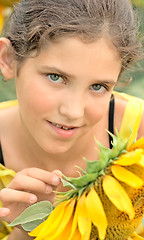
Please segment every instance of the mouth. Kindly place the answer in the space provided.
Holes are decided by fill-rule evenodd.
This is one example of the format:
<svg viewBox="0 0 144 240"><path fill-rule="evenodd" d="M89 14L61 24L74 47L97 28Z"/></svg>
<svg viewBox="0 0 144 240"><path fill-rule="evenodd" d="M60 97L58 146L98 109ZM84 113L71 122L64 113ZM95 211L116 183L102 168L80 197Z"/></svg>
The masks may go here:
<svg viewBox="0 0 144 240"><path fill-rule="evenodd" d="M66 139L70 138L70 139L78 132L82 125L75 125L75 126L56 123L55 122L47 121L52 131L52 133L53 133L64 139L64 138L68 138Z"/></svg>
<svg viewBox="0 0 144 240"><path fill-rule="evenodd" d="M55 123L49 121L49 123L56 127L60 129L67 130L67 131L70 130L78 128L79 127L74 127L70 126L62 125Z"/></svg>

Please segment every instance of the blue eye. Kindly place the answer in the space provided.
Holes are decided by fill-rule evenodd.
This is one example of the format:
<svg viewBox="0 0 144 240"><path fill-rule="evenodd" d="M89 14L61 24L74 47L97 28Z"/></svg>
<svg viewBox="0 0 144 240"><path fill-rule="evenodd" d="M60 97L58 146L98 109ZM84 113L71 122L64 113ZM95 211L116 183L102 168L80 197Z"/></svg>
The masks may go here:
<svg viewBox="0 0 144 240"><path fill-rule="evenodd" d="M100 84L94 84L91 86L92 90L93 90L100 93L104 92L106 89L106 87L105 87Z"/></svg>
<svg viewBox="0 0 144 240"><path fill-rule="evenodd" d="M48 75L51 81L56 82L62 82L63 80L61 76L57 74L50 74Z"/></svg>

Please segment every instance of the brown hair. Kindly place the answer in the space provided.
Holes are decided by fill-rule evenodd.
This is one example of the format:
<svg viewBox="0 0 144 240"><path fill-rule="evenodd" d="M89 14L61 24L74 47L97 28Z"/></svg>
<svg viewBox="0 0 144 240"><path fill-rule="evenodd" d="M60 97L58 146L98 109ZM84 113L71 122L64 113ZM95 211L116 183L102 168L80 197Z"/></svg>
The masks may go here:
<svg viewBox="0 0 144 240"><path fill-rule="evenodd" d="M105 35L109 37L121 56L122 62L122 71L128 67L131 63L139 58L141 54L141 42L138 36L138 28L135 19L133 10L129 0L22 0L14 7L14 11L11 17L11 21L9 22L7 31L5 35L11 42L15 53L16 59L20 64L25 58L30 56L31 51L36 50L37 53L43 47L51 40L55 40L62 36L78 36L84 41L93 41Z"/></svg>

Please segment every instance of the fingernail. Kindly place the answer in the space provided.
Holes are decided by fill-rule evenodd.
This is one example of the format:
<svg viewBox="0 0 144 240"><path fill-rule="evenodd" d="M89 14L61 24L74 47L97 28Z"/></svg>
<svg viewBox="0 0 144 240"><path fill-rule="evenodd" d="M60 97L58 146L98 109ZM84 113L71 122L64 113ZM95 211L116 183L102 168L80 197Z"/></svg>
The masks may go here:
<svg viewBox="0 0 144 240"><path fill-rule="evenodd" d="M31 194L30 195L30 203L35 203L37 201L37 197L35 195Z"/></svg>
<svg viewBox="0 0 144 240"><path fill-rule="evenodd" d="M46 193L51 193L52 191L52 187L48 185L46 185Z"/></svg>
<svg viewBox="0 0 144 240"><path fill-rule="evenodd" d="M7 216L10 212L10 210L8 209L1 209L1 214L3 217Z"/></svg>
<svg viewBox="0 0 144 240"><path fill-rule="evenodd" d="M59 177L55 176L53 177L53 181L52 181L54 185L55 185L59 184L60 180Z"/></svg>

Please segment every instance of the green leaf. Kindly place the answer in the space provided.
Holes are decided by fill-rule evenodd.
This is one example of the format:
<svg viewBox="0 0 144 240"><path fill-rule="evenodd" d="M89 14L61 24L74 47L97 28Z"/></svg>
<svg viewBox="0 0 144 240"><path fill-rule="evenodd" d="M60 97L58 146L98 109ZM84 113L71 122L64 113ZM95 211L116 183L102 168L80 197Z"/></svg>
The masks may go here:
<svg viewBox="0 0 144 240"><path fill-rule="evenodd" d="M117 145L118 137L113 134L109 131L107 129L108 134L112 137L112 146L115 147ZM116 132L117 134L117 131Z"/></svg>
<svg viewBox="0 0 144 240"><path fill-rule="evenodd" d="M98 175L97 171L96 173L87 174L81 177L75 178L70 177L70 180L73 185L77 188L83 187L87 185L91 182L95 181Z"/></svg>
<svg viewBox="0 0 144 240"><path fill-rule="evenodd" d="M86 187L84 187L82 188L78 191L78 198L80 198Z"/></svg>
<svg viewBox="0 0 144 240"><path fill-rule="evenodd" d="M84 176L86 173L86 171L80 167L78 166L74 166L79 169L83 174Z"/></svg>
<svg viewBox="0 0 144 240"><path fill-rule="evenodd" d="M30 206L23 211L13 222L8 225L8 226L13 227L11 226L16 226L16 225L28 223L33 221L43 219L48 216L49 216L49 215L53 210L53 205L48 201L43 201L36 203Z"/></svg>
<svg viewBox="0 0 144 240"><path fill-rule="evenodd" d="M69 187L73 189L76 189L75 186L71 183L67 181L65 181L62 177L61 180L64 187Z"/></svg>
<svg viewBox="0 0 144 240"><path fill-rule="evenodd" d="M116 159L114 158L119 157L120 154L125 150L126 150L126 148L128 141L125 143L124 143L123 139L119 133L117 132L116 131L117 137L117 142L114 146L112 150L111 159Z"/></svg>
<svg viewBox="0 0 144 240"><path fill-rule="evenodd" d="M85 158L83 158L86 162L87 165L86 170L87 173L94 173L99 171L100 169L100 164L99 160L95 161L89 161Z"/></svg>
<svg viewBox="0 0 144 240"><path fill-rule="evenodd" d="M100 166L100 170L106 167L108 162L111 157L111 154L112 150L103 146L101 143L97 142L100 148L99 157Z"/></svg>
<svg viewBox="0 0 144 240"><path fill-rule="evenodd" d="M24 230L29 232L33 230L43 222L46 220L44 219L39 219L41 220L37 220L27 223L21 225Z"/></svg>

